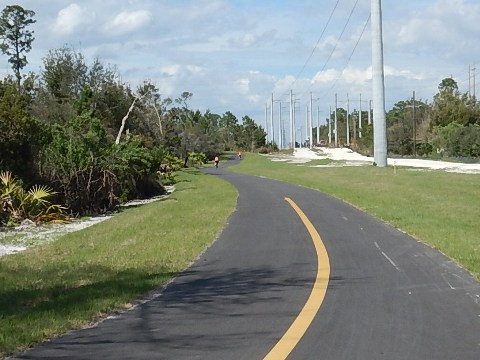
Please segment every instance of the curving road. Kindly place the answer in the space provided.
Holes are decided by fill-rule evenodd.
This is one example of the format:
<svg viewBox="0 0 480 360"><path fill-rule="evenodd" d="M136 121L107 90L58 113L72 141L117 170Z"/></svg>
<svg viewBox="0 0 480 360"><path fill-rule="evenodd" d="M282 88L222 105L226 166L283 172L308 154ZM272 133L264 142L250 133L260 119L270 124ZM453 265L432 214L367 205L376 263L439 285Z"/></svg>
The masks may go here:
<svg viewBox="0 0 480 360"><path fill-rule="evenodd" d="M243 359L264 359L278 343L286 340L295 343L287 359L401 359L476 360L480 358L480 284L446 257L406 235L344 203L321 193L282 182L233 173L222 167L205 170L234 184L239 192L237 208L219 238L188 270L181 274L157 297L116 318L106 320L94 328L74 332L22 354L17 359ZM302 311L313 289L328 284L328 288L318 311L300 339L285 339L284 334ZM300 216L285 198L292 200L319 234L328 254L329 279L323 279L319 270L327 267L326 260L319 256L311 234ZM272 359L281 359L280 355L273 355Z"/></svg>

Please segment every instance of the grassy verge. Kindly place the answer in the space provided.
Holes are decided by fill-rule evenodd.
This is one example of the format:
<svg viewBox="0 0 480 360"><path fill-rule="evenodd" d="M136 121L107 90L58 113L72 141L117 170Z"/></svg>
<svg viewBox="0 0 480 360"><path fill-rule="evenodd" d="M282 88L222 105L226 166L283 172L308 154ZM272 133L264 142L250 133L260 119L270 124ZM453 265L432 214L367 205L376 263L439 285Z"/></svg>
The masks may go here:
<svg viewBox="0 0 480 360"><path fill-rule="evenodd" d="M53 337L73 328L80 328L116 309L128 307L130 301L166 283L176 274L187 267L216 237L223 227L236 202L236 190L229 184L214 177L205 175L197 171L184 171L179 174L175 192L167 199L124 211L111 219L79 232L68 234L49 245L31 249L19 254L0 257L0 358L44 339Z"/></svg>
<svg viewBox="0 0 480 360"><path fill-rule="evenodd" d="M480 279L480 238L478 234L480 227L480 175L475 175L448 173L440 171L421 171L405 168L380 168L371 166L365 167L349 167L315 168L309 167L313 162L301 165L282 162L274 162L263 156L249 153L245 160L231 169L235 171L263 176L298 184L330 194L351 204L405 231L449 256Z"/></svg>

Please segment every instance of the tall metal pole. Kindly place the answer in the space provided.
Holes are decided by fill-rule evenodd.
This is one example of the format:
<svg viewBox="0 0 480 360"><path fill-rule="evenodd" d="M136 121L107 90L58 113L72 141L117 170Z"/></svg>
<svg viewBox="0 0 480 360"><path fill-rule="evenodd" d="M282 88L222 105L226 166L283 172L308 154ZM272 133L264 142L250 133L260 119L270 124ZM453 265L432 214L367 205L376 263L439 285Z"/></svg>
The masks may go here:
<svg viewBox="0 0 480 360"><path fill-rule="evenodd" d="M317 106L317 133L316 131L317 147L320 143L320 106Z"/></svg>
<svg viewBox="0 0 480 360"><path fill-rule="evenodd" d="M310 140L309 144L310 150L313 146L313 101L312 92L310 92L310 119L309 134Z"/></svg>
<svg viewBox="0 0 480 360"><path fill-rule="evenodd" d="M337 124L338 126L337 119L337 113L338 103L337 94L335 94L335 127L334 131L335 135L335 147L338 147L338 129Z"/></svg>
<svg viewBox="0 0 480 360"><path fill-rule="evenodd" d="M271 137L272 145L275 141L273 117L274 112L273 107L274 109L274 103L273 94L272 92L271 99L271 112L270 123Z"/></svg>
<svg viewBox="0 0 480 360"><path fill-rule="evenodd" d="M293 130L293 94L291 89L290 92L290 142L291 140L290 146L293 150L295 148Z"/></svg>
<svg viewBox="0 0 480 360"><path fill-rule="evenodd" d="M278 101L279 103L279 130L278 134L279 134L278 140L279 144L278 145L281 150L283 148L282 137L282 130L283 126L282 125L282 104L280 100Z"/></svg>
<svg viewBox="0 0 480 360"><path fill-rule="evenodd" d="M346 123L346 130L347 146L350 146L350 136L349 119L349 112L350 114L349 105L349 96L347 92L347 106Z"/></svg>
<svg viewBox="0 0 480 360"><path fill-rule="evenodd" d="M368 125L371 125L372 121L371 122L372 108L372 100L369 100L369 105L368 120Z"/></svg>
<svg viewBox="0 0 480 360"><path fill-rule="evenodd" d="M294 150L296 146L296 111L296 102L294 98L293 103L293 146Z"/></svg>
<svg viewBox="0 0 480 360"><path fill-rule="evenodd" d="M381 0L371 0L371 17L372 39L372 47L373 93L374 149L374 160L378 167L387 167L387 147L386 126L385 103L384 71L383 52L382 25Z"/></svg>
<svg viewBox="0 0 480 360"><path fill-rule="evenodd" d="M332 136L331 117L332 111L330 105L329 109L328 126L328 145L330 146L332 142Z"/></svg>
<svg viewBox="0 0 480 360"><path fill-rule="evenodd" d="M266 103L265 106L265 131L267 134L267 139L266 139L268 143L268 103Z"/></svg>
<svg viewBox="0 0 480 360"><path fill-rule="evenodd" d="M476 98L476 68L474 63L473 68L473 97Z"/></svg>
<svg viewBox="0 0 480 360"><path fill-rule="evenodd" d="M416 104L415 95L415 91L413 91L413 149L414 157L416 157L416 107L415 102Z"/></svg>
<svg viewBox="0 0 480 360"><path fill-rule="evenodd" d="M360 92L359 109L359 138L362 138L362 96Z"/></svg>
<svg viewBox="0 0 480 360"><path fill-rule="evenodd" d="M469 89L468 94L470 98L472 97L471 90L471 65L469 64L468 72L469 78Z"/></svg>
<svg viewBox="0 0 480 360"><path fill-rule="evenodd" d="M305 134L305 138L306 142L308 137L309 139L309 114L309 112L310 114L308 105L306 105L306 125ZM311 142L311 139L308 141ZM310 148L310 145L309 146Z"/></svg>

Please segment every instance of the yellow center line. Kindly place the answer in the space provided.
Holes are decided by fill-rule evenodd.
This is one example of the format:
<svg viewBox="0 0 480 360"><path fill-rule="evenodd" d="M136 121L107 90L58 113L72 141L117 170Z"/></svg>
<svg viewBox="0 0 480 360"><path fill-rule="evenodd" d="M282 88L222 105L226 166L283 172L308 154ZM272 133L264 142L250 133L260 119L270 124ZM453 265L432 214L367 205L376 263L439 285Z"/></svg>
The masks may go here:
<svg viewBox="0 0 480 360"><path fill-rule="evenodd" d="M285 360L298 343L305 333L316 315L325 297L329 281L330 271L330 264L327 252L320 236L311 222L299 207L289 198L284 198L297 213L307 229L313 241L317 255L317 272L316 279L309 297L303 308L297 317L282 337L263 360Z"/></svg>

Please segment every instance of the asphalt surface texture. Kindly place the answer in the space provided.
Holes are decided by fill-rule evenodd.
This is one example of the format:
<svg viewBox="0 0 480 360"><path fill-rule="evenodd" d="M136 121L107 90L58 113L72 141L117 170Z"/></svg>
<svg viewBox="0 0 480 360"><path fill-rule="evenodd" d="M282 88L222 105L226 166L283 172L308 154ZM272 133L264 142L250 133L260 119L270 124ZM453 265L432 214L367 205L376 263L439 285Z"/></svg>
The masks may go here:
<svg viewBox="0 0 480 360"><path fill-rule="evenodd" d="M239 191L237 207L220 236L188 269L177 276L158 296L118 316L106 320L91 328L72 332L19 354L15 359L213 359L244 360L263 359L281 338L302 309L309 295L316 276L317 258L311 238L302 222L284 198L289 197L300 207L318 231L327 250L330 261L330 277L326 296L311 325L289 356L288 360L307 359L390 359L480 360L480 284L469 274L443 255L403 233L330 196L291 184L231 172L221 163L218 169L212 168L204 171L233 183Z"/></svg>

